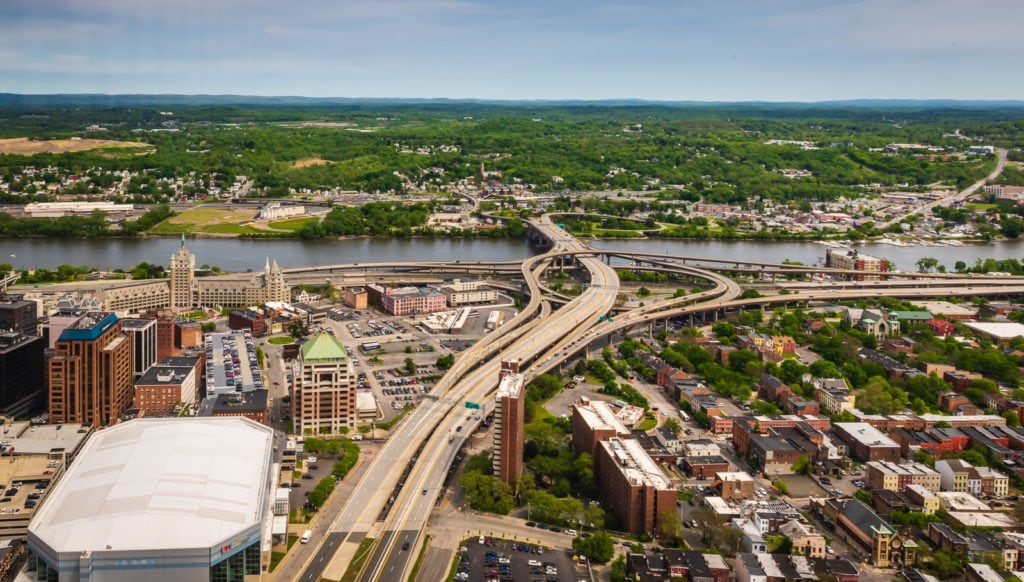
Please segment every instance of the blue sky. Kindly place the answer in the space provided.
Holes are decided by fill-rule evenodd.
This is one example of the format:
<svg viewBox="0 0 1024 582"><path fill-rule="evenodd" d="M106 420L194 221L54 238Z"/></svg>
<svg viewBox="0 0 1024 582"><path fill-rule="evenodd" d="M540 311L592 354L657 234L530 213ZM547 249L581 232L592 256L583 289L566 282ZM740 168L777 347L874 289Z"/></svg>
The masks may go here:
<svg viewBox="0 0 1024 582"><path fill-rule="evenodd" d="M1019 29L1024 20L1024 1L1011 0L678 0L3 0L0 4L0 93L156 93L515 99L609 99L809 101L858 98L1024 99L1024 78L1018 72L1024 52Z"/></svg>

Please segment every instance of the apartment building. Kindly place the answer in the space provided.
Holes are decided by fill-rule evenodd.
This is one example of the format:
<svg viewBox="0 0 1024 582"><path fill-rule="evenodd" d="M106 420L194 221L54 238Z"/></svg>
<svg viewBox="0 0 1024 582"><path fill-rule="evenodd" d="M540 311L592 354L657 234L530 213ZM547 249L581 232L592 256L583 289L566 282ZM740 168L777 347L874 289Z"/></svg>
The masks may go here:
<svg viewBox="0 0 1024 582"><path fill-rule="evenodd" d="M523 470L523 453L525 413L525 377L520 373L518 360L503 360L501 364L498 387L495 397L494 420L492 451L492 466L494 475L506 483L513 484Z"/></svg>

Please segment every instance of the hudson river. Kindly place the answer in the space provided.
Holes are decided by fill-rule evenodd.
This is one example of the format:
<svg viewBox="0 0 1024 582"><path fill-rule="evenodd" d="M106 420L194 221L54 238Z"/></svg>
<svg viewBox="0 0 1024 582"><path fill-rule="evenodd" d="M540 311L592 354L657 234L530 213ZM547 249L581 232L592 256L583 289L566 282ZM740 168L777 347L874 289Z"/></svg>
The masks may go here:
<svg viewBox="0 0 1024 582"><path fill-rule="evenodd" d="M500 239L380 238L361 238L309 241L294 239L202 239L187 239L186 245L196 256L197 265L216 265L227 271L260 270L268 256L285 268L300 266L345 263L401 261L476 261L521 259L537 253L523 240ZM175 238L110 239L66 239L18 238L0 240L0 263L11 263L17 268L55 268L61 264L84 265L104 270L125 269L143 262L166 265L181 242ZM651 239L647 240L603 240L592 243L595 248L616 250L770 262L780 262L787 259L811 265L822 262L827 247L810 242L703 241ZM972 265L976 259L1024 259L1024 240L947 246L922 246L900 247L884 244L856 245L859 252L890 259L898 270L913 271L917 260L923 257L933 257L952 271L956 260Z"/></svg>

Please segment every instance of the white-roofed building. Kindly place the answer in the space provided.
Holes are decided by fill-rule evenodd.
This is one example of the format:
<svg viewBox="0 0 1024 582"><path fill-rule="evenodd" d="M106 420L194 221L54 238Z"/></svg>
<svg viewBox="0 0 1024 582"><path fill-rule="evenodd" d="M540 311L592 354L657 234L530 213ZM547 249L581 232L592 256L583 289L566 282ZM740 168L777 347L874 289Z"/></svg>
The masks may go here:
<svg viewBox="0 0 1024 582"><path fill-rule="evenodd" d="M35 514L28 531L29 569L36 580L71 582L82 580L145 580L149 582L188 580L234 580L261 573L264 531L269 532L273 472L271 468L273 429L245 418L146 418L133 420L96 432Z"/></svg>

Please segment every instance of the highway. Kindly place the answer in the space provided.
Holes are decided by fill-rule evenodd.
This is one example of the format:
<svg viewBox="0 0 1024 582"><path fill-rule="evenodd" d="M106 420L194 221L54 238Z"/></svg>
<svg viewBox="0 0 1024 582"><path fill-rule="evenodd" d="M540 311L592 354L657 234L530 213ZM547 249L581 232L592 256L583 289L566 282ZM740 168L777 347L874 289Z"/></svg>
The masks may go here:
<svg viewBox="0 0 1024 582"><path fill-rule="evenodd" d="M997 164L995 169L988 175L972 184L966 188L952 195L940 198L936 200L929 202L922 206L914 209L914 213L928 213L937 206L948 206L954 202L964 200L973 194L988 182L998 176L1003 170L1007 161L1007 150L1000 147L997 151ZM880 230L888 227L902 220L905 216L899 216L882 223L876 224L876 228Z"/></svg>
<svg viewBox="0 0 1024 582"><path fill-rule="evenodd" d="M462 354L434 390L441 397L436 401L425 401L395 432L368 468L352 496L329 527L331 534L306 567L299 580L314 582L337 553L351 553L356 545L368 535L375 539L374 549L360 576L361 580L404 579L418 548L422 532L458 447L472 429L464 418L466 411L461 405L467 400L482 402L496 386L500 360L512 358L530 359L568 333L577 333L591 326L613 306L618 290L618 279L613 270L592 256L579 259L590 273L590 287L574 301L554 313L542 302L537 279L550 262L550 254L565 250L579 252L586 250L546 219L533 224L555 243L551 253L530 258L518 265L530 291L530 302L516 317ZM378 524L385 508L391 506L383 523Z"/></svg>
<svg viewBox="0 0 1024 582"><path fill-rule="evenodd" d="M496 387L501 359L531 360L551 345L564 342L594 325L614 304L618 290L618 279L613 269L594 257L581 257L580 261L590 274L590 283L583 293L568 304L545 318L542 325L534 325L533 333L521 335L497 356L481 363L459 382L458 388L449 395L454 406L426 442L392 510L382 528L384 533L361 575L359 580L403 580L407 578L421 540L421 535L442 487L449 468L461 441L449 443L449 434L468 434L477 421L460 405L464 401L484 402ZM545 218L533 224L555 243L552 251L571 250L581 252L586 249ZM540 269L530 271L527 281L535 289ZM447 429L462 426L463 430L449 433ZM528 264L536 264L538 258L533 258Z"/></svg>

